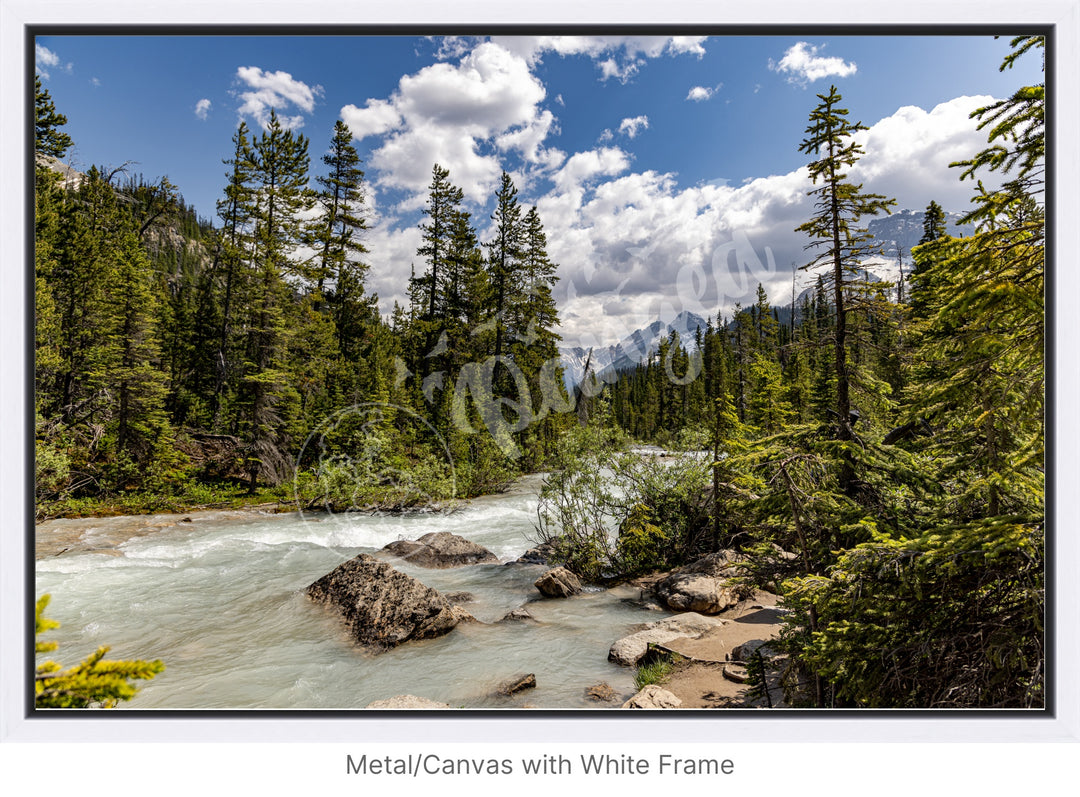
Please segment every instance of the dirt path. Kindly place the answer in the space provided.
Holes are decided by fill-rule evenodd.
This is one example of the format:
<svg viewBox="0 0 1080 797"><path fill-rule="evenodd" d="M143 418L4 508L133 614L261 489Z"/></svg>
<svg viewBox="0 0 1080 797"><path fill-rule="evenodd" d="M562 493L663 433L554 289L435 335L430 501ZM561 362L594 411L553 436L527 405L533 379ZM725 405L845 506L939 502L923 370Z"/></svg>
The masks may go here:
<svg viewBox="0 0 1080 797"><path fill-rule="evenodd" d="M737 646L753 640L766 640L774 637L780 632L783 610L777 608L777 596L764 592L760 592L718 616L733 621L696 639L680 638L667 643L664 647L683 657L684 661L676 665L672 673L661 685L680 699L684 708L766 707L767 702L765 698L749 699L747 684L734 682L724 675L725 664ZM777 684L771 684L770 691L773 707L781 707L781 692Z"/></svg>

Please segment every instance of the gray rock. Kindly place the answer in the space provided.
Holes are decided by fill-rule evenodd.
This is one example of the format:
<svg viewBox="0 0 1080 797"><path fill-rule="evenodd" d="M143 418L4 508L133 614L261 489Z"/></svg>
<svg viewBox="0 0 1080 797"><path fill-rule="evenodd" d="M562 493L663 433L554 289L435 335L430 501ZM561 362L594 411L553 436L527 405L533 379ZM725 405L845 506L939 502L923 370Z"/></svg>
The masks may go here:
<svg viewBox="0 0 1080 797"><path fill-rule="evenodd" d="M419 537L416 541L399 540L384 546L384 550L417 566L436 569L444 569L486 563L497 563L498 559L491 551L454 534L447 532L432 532Z"/></svg>
<svg viewBox="0 0 1080 797"><path fill-rule="evenodd" d="M769 644L774 640L753 639L745 642L733 648L731 655L733 661L747 662L760 650L763 657L768 657L773 652Z"/></svg>
<svg viewBox="0 0 1080 797"><path fill-rule="evenodd" d="M545 572L533 585L543 594L548 597L566 597L582 592L582 585L577 576L563 566Z"/></svg>
<svg viewBox="0 0 1080 797"><path fill-rule="evenodd" d="M499 622L536 622L535 618L531 615L525 607L519 607L507 613Z"/></svg>
<svg viewBox="0 0 1080 797"><path fill-rule="evenodd" d="M527 674L519 674L501 683L496 690L497 694L505 696L512 695L520 691L536 687L536 681L535 674L529 673Z"/></svg>
<svg viewBox="0 0 1080 797"><path fill-rule="evenodd" d="M366 554L360 554L311 584L305 592L312 600L334 607L340 612L351 634L359 644L378 649L388 649L409 640L437 637L453 629L458 622L450 605L440 593L392 567Z"/></svg>
<svg viewBox="0 0 1080 797"><path fill-rule="evenodd" d="M742 563L746 557L732 550L713 553L671 573L656 583L654 587L655 595L670 609L683 612L695 612L703 614L716 614L733 607L753 592L752 588L731 580L743 573Z"/></svg>
<svg viewBox="0 0 1080 797"><path fill-rule="evenodd" d="M602 682L586 689L586 696L592 700L599 702L613 702L618 698L618 694L607 682Z"/></svg>
<svg viewBox="0 0 1080 797"><path fill-rule="evenodd" d="M623 704L621 708L640 709L657 709L676 708L682 705L682 701L672 693L654 684L647 686Z"/></svg>
<svg viewBox="0 0 1080 797"><path fill-rule="evenodd" d="M540 544L535 547L530 549L521 556L514 562L520 564L532 564L547 565L555 544L555 540L550 540Z"/></svg>
<svg viewBox="0 0 1080 797"><path fill-rule="evenodd" d="M461 604L473 602L475 601L475 597L472 593L465 591L459 591L455 592L444 593L447 601L453 604Z"/></svg>
<svg viewBox="0 0 1080 797"><path fill-rule="evenodd" d="M738 684L745 684L749 678L747 670L742 664L733 662L728 662L724 664L722 672L724 678Z"/></svg>
<svg viewBox="0 0 1080 797"><path fill-rule="evenodd" d="M623 666L636 666L647 652L649 643L662 644L678 638L697 638L708 631L729 622L719 618L707 617L691 612L647 624L644 629L617 640L609 649L608 660Z"/></svg>
<svg viewBox="0 0 1080 797"><path fill-rule="evenodd" d="M375 701L369 704L366 708L371 709L443 709L450 708L449 704L411 695L399 695L387 699Z"/></svg>

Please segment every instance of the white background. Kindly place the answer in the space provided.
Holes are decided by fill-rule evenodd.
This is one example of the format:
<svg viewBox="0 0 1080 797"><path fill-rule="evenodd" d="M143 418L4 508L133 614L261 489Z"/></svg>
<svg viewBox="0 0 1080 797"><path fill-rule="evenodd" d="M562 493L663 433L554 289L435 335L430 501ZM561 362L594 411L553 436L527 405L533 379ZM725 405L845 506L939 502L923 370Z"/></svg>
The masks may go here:
<svg viewBox="0 0 1080 797"><path fill-rule="evenodd" d="M1064 334L1080 292L1078 184L1080 0L1016 3L955 1L872 4L865 2L602 2L548 0L544 3L470 2L377 3L229 1L176 3L0 0L0 332L0 386L5 423L0 424L0 502L10 518L0 535L0 784L43 793L145 790L156 794L227 793L250 786L265 794L295 794L327 786L358 794L374 788L408 794L441 790L544 795L562 787L641 790L686 789L766 793L798 788L800 794L946 794L1014 794L1076 786L1075 744L1080 738L1080 698L1077 690L1080 560L1077 554L1077 427L1076 344ZM467 21L525 23L857 23L892 24L1006 22L1055 23L1057 39L1055 155L1057 179L1053 314L1057 327L1051 433L1056 445L1054 509L1056 592L1051 601L1055 613L1057 717L1036 720L921 717L814 718L752 717L719 711L665 714L661 720L636 714L600 720L536 718L421 720L405 717L361 719L353 712L334 719L227 718L143 719L131 712L100 719L30 721L23 716L26 533L23 518L10 509L25 505L26 334L26 280L24 163L25 25L35 23L251 24L252 20L281 23L459 23ZM346 756L433 753L448 757L520 758L548 753L576 758L582 753L634 754L654 760L661 753L735 760L735 775L671 777L522 776L455 778L346 775Z"/></svg>

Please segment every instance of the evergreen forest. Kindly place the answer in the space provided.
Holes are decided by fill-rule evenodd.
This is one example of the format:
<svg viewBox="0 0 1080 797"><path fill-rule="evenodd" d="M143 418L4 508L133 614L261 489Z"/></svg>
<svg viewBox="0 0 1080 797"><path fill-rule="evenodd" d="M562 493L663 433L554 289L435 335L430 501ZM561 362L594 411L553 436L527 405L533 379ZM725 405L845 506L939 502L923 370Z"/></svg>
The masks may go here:
<svg viewBox="0 0 1080 797"><path fill-rule="evenodd" d="M897 283L869 282L860 264L878 252L865 226L896 203L847 177L863 153L855 123L835 87L817 96L804 131L790 131L810 170L812 213L800 226L814 288L782 312L759 285L754 303L719 309L691 341L671 335L637 367L568 388L560 359L556 275L542 219L503 171L489 220L473 219L449 169L434 163L406 302L384 317L365 277L380 255L366 247L365 176L348 127L341 121L317 144L272 116L263 130L235 129L214 221L199 218L169 178L149 179L120 166L74 173L59 166L72 145L63 116L39 80L35 92L35 473L37 517L130 513L258 503L342 510L405 509L500 491L523 473L546 472L536 528L557 561L593 583L607 584L684 564L710 552L733 549L749 556L744 581L779 593L788 616L774 662L796 706L846 708L1039 708L1045 706L1045 200L1044 85L1027 86L973 114L987 146L954 165L957 179L972 184L971 236L949 237L942 208L928 196L923 236ZM1042 37L1016 37L1002 71L1019 58L1042 58ZM662 445L671 457L641 457L634 449L643 444Z"/></svg>

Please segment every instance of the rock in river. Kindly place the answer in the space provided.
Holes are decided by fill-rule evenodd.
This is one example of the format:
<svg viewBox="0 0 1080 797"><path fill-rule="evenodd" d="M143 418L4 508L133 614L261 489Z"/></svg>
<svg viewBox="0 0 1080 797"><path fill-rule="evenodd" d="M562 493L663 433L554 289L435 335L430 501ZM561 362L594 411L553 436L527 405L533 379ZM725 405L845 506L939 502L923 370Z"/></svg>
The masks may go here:
<svg viewBox="0 0 1080 797"><path fill-rule="evenodd" d="M531 673L521 673L499 684L496 690L497 695L509 696L526 689L536 688L536 681L535 674Z"/></svg>
<svg viewBox="0 0 1080 797"><path fill-rule="evenodd" d="M466 539L448 532L432 532L419 537L416 541L399 540L384 546L385 550L420 567L443 569L485 563L497 563L498 559L491 551Z"/></svg>
<svg viewBox="0 0 1080 797"><path fill-rule="evenodd" d="M459 621L449 603L440 593L392 567L366 554L360 554L311 584L306 591L313 600L333 606L341 613L353 637L362 645L384 649L393 647L408 640L437 637L453 629Z"/></svg>
<svg viewBox="0 0 1080 797"><path fill-rule="evenodd" d="M546 571L533 585L543 594L548 597L566 597L582 592L581 582L575 574L563 567L559 567Z"/></svg>

